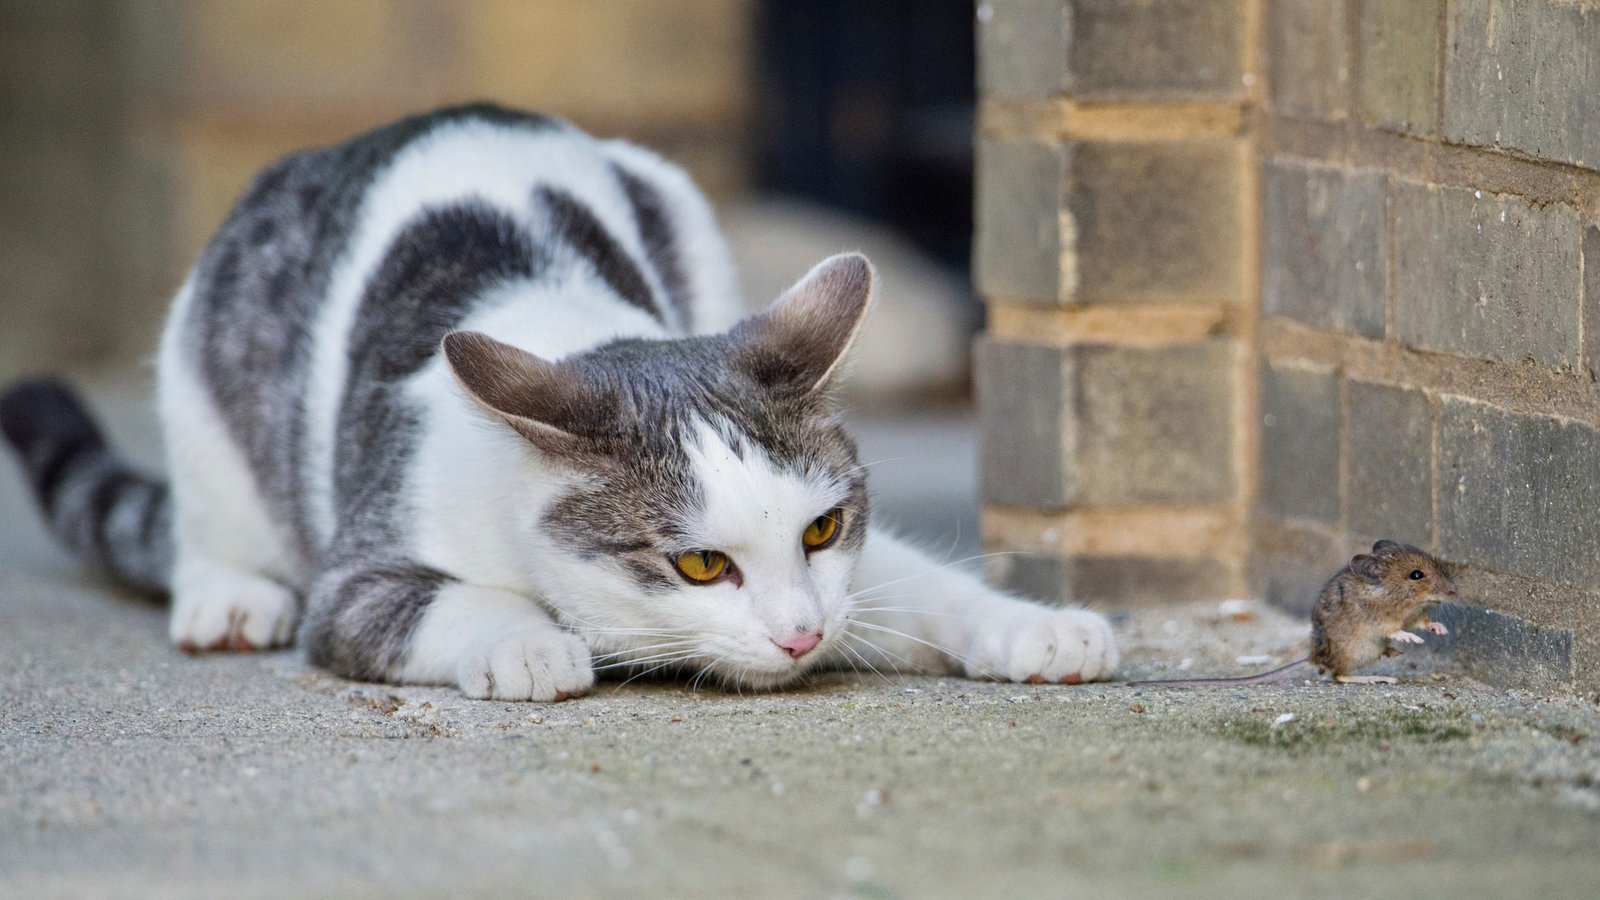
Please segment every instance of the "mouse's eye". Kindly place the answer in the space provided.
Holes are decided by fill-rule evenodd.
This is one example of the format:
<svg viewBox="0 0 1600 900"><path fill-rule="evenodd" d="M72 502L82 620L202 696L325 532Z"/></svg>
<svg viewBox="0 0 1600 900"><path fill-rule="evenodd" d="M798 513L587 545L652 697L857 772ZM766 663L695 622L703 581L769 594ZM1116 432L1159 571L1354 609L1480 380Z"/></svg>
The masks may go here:
<svg viewBox="0 0 1600 900"><path fill-rule="evenodd" d="M837 536L841 527L844 515L843 507L836 507L812 521L802 534L802 542L807 550L817 550L827 547Z"/></svg>
<svg viewBox="0 0 1600 900"><path fill-rule="evenodd" d="M1410 580L1421 580L1426 576L1422 570L1413 570L1408 576Z"/></svg>
<svg viewBox="0 0 1600 900"><path fill-rule="evenodd" d="M683 553L674 558L673 562L678 571L692 583L703 584L715 581L728 569L729 561L725 554L717 551L705 550L697 550Z"/></svg>

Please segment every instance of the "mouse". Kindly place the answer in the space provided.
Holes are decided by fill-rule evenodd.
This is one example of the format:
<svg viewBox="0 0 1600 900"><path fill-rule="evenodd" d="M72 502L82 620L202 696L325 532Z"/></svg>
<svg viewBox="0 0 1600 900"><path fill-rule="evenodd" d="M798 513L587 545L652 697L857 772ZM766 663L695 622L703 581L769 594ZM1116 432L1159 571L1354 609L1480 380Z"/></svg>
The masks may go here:
<svg viewBox="0 0 1600 900"><path fill-rule="evenodd" d="M1409 630L1420 626L1436 636L1449 633L1444 624L1432 621L1428 613L1444 599L1455 595L1456 589L1444 563L1419 548L1387 539L1375 542L1370 553L1356 555L1321 587L1312 610L1312 649L1307 657L1256 675L1237 677L1134 681L1127 686L1222 686L1270 683L1311 667L1341 683L1395 683L1393 677L1350 674L1386 656L1400 652L1389 643L1422 644L1423 639Z"/></svg>

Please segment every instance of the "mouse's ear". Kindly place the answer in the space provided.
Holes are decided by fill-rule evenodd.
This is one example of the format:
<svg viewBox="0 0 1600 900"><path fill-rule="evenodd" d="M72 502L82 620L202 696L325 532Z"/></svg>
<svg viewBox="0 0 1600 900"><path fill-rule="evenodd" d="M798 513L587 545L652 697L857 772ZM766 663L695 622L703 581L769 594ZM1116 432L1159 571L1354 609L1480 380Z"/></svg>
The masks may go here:
<svg viewBox="0 0 1600 900"><path fill-rule="evenodd" d="M1383 539L1376 542L1372 548L1372 552L1377 553L1381 553L1387 550L1397 550L1401 548L1400 544L1392 540Z"/></svg>
<svg viewBox="0 0 1600 900"><path fill-rule="evenodd" d="M1382 562L1373 556L1363 554L1353 557L1349 565L1350 570L1362 580L1372 584L1380 584L1382 579Z"/></svg>

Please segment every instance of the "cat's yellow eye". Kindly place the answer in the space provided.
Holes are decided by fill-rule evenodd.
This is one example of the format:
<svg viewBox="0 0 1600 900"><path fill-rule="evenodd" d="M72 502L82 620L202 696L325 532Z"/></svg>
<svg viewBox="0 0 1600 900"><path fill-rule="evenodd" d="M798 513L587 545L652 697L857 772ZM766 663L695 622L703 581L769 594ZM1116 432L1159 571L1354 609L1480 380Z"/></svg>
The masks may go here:
<svg viewBox="0 0 1600 900"><path fill-rule="evenodd" d="M717 551L699 550L682 553L673 560L678 571L691 581L698 583L707 583L715 580L727 570L729 561L725 554Z"/></svg>
<svg viewBox="0 0 1600 900"><path fill-rule="evenodd" d="M802 534L802 542L807 549L820 549L831 543L836 536L842 523L844 513L842 508L836 507L811 522Z"/></svg>

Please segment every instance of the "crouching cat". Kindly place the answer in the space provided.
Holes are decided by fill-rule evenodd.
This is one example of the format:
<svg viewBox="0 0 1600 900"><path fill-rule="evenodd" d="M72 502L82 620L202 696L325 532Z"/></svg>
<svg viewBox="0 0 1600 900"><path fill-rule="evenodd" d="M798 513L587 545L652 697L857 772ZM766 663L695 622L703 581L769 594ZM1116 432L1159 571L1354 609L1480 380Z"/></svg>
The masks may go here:
<svg viewBox="0 0 1600 900"><path fill-rule="evenodd" d="M159 350L159 390L171 488L136 475L109 448L79 403L56 381L23 382L0 399L0 424L26 466L47 520L65 543L130 586L172 595L170 638L187 650L253 650L301 642L313 663L354 679L457 685L469 697L556 701L586 693L600 670L669 670L757 688L777 687L812 669L843 666L1064 683L1107 677L1118 663L1112 633L1101 615L1012 599L872 528L863 469L828 394L873 295L874 271L861 255L828 258L761 314L743 320L728 253L708 205L682 172L634 145L596 140L556 120L479 104L404 120L331 148L296 153L264 171L238 203L177 295Z"/></svg>

